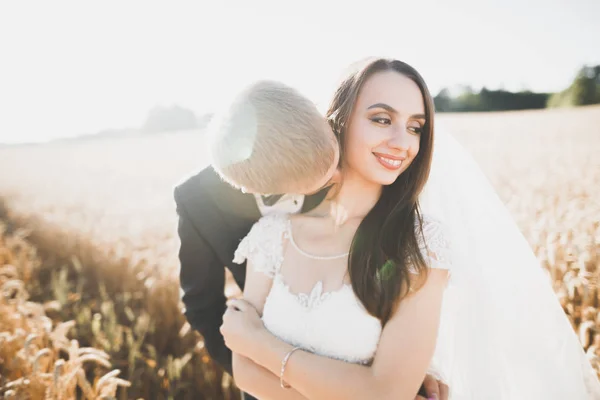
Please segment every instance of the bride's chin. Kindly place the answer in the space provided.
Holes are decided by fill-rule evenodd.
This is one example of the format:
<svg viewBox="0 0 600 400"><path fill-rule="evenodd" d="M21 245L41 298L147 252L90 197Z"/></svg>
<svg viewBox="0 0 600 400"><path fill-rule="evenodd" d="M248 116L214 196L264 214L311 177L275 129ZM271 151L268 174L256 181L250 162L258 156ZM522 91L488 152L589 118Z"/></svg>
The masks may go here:
<svg viewBox="0 0 600 400"><path fill-rule="evenodd" d="M373 178L372 183L377 184L383 186L388 186L394 183L396 179L397 178L377 178L379 179L374 179Z"/></svg>
<svg viewBox="0 0 600 400"><path fill-rule="evenodd" d="M398 176L395 174L377 174L379 175L374 177L373 182L384 186L387 186L392 184L397 180Z"/></svg>

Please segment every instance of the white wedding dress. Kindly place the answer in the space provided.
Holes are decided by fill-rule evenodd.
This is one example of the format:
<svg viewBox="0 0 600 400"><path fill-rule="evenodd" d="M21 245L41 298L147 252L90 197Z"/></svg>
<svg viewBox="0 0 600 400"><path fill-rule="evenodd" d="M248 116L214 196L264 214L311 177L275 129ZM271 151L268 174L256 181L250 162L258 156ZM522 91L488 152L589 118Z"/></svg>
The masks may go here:
<svg viewBox="0 0 600 400"><path fill-rule="evenodd" d="M265 303L262 318L265 327L273 334L289 344L300 347L313 353L353 363L369 364L373 360L382 330L380 321L368 313L355 295L350 285L345 284L338 290L331 292L323 292L323 282L316 282L310 293L292 293L280 271L284 256L284 243L292 236L290 218L285 215L270 215L259 220L240 244L235 253L234 263L242 263L247 259L251 260L253 267L273 278L273 283ZM421 241L422 252L431 267L449 269L451 266L448 243L444 236L440 224L433 220L424 218L423 231L428 252ZM435 367L436 362L435 357L429 372L442 379L445 372Z"/></svg>

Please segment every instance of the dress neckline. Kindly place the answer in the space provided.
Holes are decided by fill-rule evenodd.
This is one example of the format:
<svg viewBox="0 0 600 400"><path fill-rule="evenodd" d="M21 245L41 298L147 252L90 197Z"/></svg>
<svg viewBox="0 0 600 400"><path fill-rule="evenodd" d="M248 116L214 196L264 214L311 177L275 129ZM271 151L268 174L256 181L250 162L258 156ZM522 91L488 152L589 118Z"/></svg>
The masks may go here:
<svg viewBox="0 0 600 400"><path fill-rule="evenodd" d="M279 286L283 289L285 293L294 298L297 303L306 308L311 309L321 305L331 298L339 296L349 292L355 300L356 299L351 285L343 282L342 286L334 290L323 292L323 281L318 281L316 282L309 293L303 292L294 292L285 281L281 273L280 272L275 275L274 284Z"/></svg>

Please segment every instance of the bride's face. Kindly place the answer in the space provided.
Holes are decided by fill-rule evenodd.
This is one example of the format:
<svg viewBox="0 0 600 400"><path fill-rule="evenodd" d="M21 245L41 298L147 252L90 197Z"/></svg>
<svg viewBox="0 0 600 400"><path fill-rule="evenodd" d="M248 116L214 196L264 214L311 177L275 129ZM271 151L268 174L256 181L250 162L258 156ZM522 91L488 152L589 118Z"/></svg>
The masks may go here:
<svg viewBox="0 0 600 400"><path fill-rule="evenodd" d="M421 134L425 123L425 110L422 93L416 83L409 78L395 71L386 71L374 74L366 80L361 89L350 118L345 140L344 169L358 174L365 180L383 185L392 184L410 165L418 154Z"/></svg>

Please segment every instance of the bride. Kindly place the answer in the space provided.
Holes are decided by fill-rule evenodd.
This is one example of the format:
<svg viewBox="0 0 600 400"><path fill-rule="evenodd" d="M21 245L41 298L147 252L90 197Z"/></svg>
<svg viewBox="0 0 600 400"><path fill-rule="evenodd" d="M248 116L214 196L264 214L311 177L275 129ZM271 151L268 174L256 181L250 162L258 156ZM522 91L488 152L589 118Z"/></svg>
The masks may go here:
<svg viewBox="0 0 600 400"><path fill-rule="evenodd" d="M268 383L275 374L291 399L414 399L426 373L433 373L450 386L450 399L600 399L600 385L545 275L510 216L469 155L448 134L433 135L433 101L422 78L413 68L397 60L376 59L350 75L339 87L326 115L342 147L340 167L342 178L325 202L308 214L268 216L258 221L237 248L234 262L248 262L244 299L231 301L220 329L233 354L234 375L239 388L260 398L273 398L275 391Z"/></svg>

